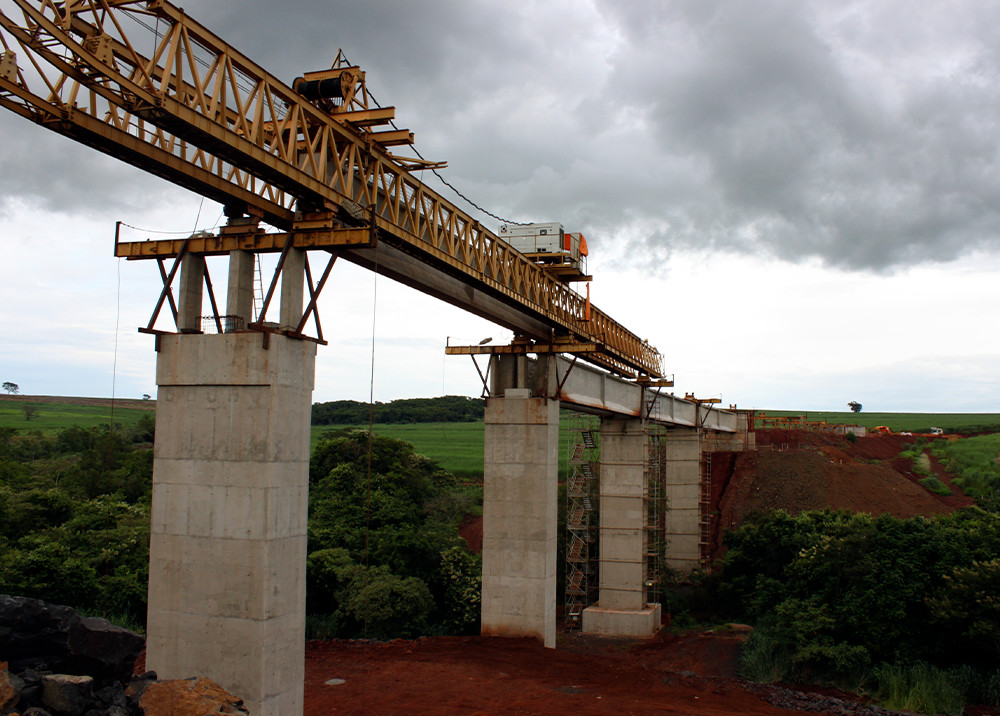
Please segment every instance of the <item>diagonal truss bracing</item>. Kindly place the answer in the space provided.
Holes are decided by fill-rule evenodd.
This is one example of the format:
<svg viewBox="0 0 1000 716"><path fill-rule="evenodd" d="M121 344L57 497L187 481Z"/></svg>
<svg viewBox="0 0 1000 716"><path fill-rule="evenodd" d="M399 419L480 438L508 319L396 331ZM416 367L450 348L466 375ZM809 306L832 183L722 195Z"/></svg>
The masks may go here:
<svg viewBox="0 0 1000 716"><path fill-rule="evenodd" d="M376 132L372 125L392 112L368 107L366 94L353 95L338 107L305 98L172 5L161 0L1 0L0 5L0 105L50 129L285 230L295 229L296 209L331 212L345 228L374 222L379 241L511 307L524 316L523 321L497 315L495 321L537 339L566 338L601 345L601 353L584 357L620 373L662 377L660 352L594 307L588 312L586 299L542 269L419 181L412 172L420 162L394 157L387 147L406 142L406 131ZM361 254L345 250L343 257L365 264ZM551 335L538 335L539 322L549 327ZM348 68L353 79L364 75L355 68Z"/></svg>

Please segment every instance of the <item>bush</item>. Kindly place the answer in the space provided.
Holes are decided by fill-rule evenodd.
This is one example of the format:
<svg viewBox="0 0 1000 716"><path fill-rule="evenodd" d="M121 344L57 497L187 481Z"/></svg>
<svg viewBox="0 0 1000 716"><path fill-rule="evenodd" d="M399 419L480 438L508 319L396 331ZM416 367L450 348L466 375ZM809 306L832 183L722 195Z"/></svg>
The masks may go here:
<svg viewBox="0 0 1000 716"><path fill-rule="evenodd" d="M968 663L995 664L998 652L986 636L1000 634L1000 616L989 596L1000 589L1000 516L973 509L932 520L918 517L906 520L831 512L805 513L794 517L780 512L758 517L727 537L728 552L722 564L718 596L728 618L750 620L762 628L762 633L747 643L746 670L771 679L777 669L785 669L781 677L854 685L870 663L936 662L944 666Z"/></svg>
<svg viewBox="0 0 1000 716"><path fill-rule="evenodd" d="M762 624L754 629L742 646L739 657L739 673L742 678L759 683L774 683L783 679L791 670L792 647L777 632L772 626Z"/></svg>
<svg viewBox="0 0 1000 716"><path fill-rule="evenodd" d="M930 476L920 480L919 483L932 493L944 496L952 495L951 491L940 479L935 476Z"/></svg>
<svg viewBox="0 0 1000 716"><path fill-rule="evenodd" d="M878 684L877 699L885 708L928 714L960 714L963 710L964 691L946 671L921 662L909 665L895 664L881 666L875 669L875 677Z"/></svg>

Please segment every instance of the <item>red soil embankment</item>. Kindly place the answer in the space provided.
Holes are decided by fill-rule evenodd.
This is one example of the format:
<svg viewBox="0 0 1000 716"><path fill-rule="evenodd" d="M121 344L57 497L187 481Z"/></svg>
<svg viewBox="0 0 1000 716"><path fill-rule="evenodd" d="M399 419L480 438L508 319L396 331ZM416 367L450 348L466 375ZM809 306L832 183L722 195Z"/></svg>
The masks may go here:
<svg viewBox="0 0 1000 716"><path fill-rule="evenodd" d="M918 482L925 476L914 472L912 460L897 457L905 446L914 442L910 436L874 435L851 441L833 434L794 430L760 430L756 433L759 451L728 455L732 469L729 473L713 471L713 510L717 513L713 529L713 558L721 556L721 533L737 527L751 514L781 508L792 513L829 508L904 518L948 513L974 503L955 486L935 458L931 458L931 471L952 489L952 496L935 495ZM713 456L713 468L724 456Z"/></svg>

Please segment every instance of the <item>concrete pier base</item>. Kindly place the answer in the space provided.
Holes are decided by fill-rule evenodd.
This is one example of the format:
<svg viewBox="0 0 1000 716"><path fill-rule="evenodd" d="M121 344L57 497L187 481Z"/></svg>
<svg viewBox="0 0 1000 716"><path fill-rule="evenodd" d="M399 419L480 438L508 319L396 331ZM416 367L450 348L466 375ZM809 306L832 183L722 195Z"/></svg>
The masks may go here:
<svg viewBox="0 0 1000 716"><path fill-rule="evenodd" d="M584 609L582 617L582 632L590 634L644 637L654 635L661 627L661 604L653 604L643 609L635 610L618 610L594 606Z"/></svg>
<svg viewBox="0 0 1000 716"><path fill-rule="evenodd" d="M486 402L483 527L482 635L536 637L548 648L555 648L556 621L557 496L559 401L533 397L530 389L505 389L502 397L491 397Z"/></svg>
<svg viewBox="0 0 1000 716"><path fill-rule="evenodd" d="M216 335L166 335L158 337L156 434L154 462L146 665L164 679L209 676L243 699L253 716L295 715L303 711L305 580L310 415L316 348L316 343L257 333L231 333Z"/></svg>

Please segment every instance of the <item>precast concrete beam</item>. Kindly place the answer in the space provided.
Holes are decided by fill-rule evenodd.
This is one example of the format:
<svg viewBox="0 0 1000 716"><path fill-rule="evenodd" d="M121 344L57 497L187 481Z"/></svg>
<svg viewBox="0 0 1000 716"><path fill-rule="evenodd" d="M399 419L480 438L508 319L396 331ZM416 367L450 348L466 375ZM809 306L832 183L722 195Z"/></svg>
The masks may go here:
<svg viewBox="0 0 1000 716"><path fill-rule="evenodd" d="M157 368L158 397L154 459L147 635L147 665L165 679L208 676L242 698L253 716L287 716L303 712L306 543L310 420L316 344L272 334L265 344L258 332L201 335L160 335Z"/></svg>
<svg viewBox="0 0 1000 716"><path fill-rule="evenodd" d="M559 401L534 396L529 388L507 388L501 397L487 398L485 416L481 634L493 636L535 637L550 649L555 647L556 627L557 495L559 416Z"/></svg>
<svg viewBox="0 0 1000 716"><path fill-rule="evenodd" d="M563 356L556 356L552 370L558 385L562 382L558 397L565 406L597 414L627 417L646 418L655 423L672 426L700 427L706 430L731 433L738 430L738 413L700 404L665 393L657 393L650 389L579 362L575 364Z"/></svg>

